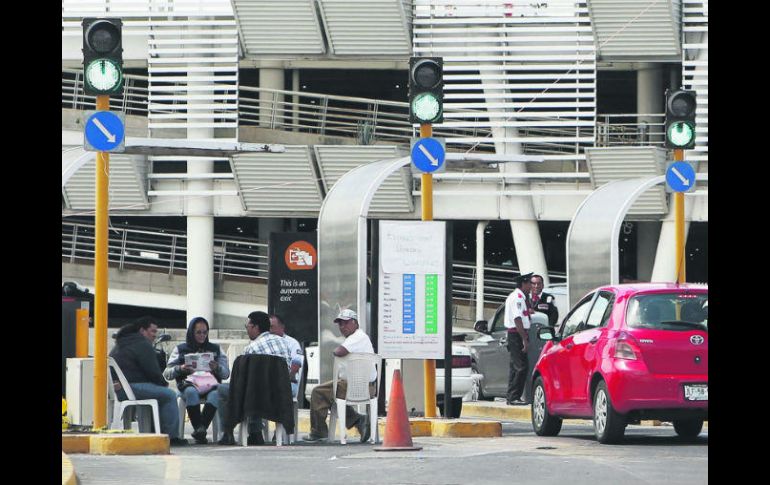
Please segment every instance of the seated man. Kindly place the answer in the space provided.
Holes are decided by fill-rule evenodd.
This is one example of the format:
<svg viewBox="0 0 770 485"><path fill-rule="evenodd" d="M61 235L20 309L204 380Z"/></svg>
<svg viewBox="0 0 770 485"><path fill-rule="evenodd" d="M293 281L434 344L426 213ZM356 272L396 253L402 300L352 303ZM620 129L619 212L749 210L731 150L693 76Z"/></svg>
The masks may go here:
<svg viewBox="0 0 770 485"><path fill-rule="evenodd" d="M267 312L256 311L249 314L246 325L251 341L244 350L244 355L251 354L263 354L280 356L286 360L287 368L291 368L291 356L286 341L281 337L270 333L271 322ZM262 419L249 419L247 445L261 445L265 444L262 434ZM220 409L226 410L229 397L229 384L222 384L219 388ZM235 445L233 429L223 429L223 437L218 441L218 445ZM219 421L224 424L228 421L221 415Z"/></svg>
<svg viewBox="0 0 770 485"><path fill-rule="evenodd" d="M293 399L297 397L299 382L299 378L302 374L302 369L304 362L304 356L302 348L297 340L285 333L285 325L282 320L278 315L270 315L270 332L273 334L283 338L286 342L291 354L291 362L289 371L291 380L292 395Z"/></svg>
<svg viewBox="0 0 770 485"><path fill-rule="evenodd" d="M328 429L326 421L329 410L334 403L332 395L333 380L317 385L312 391L310 403L311 433L302 439L309 442L317 442L328 438ZM349 353L374 353L372 344L368 336L359 327L356 314L353 310L344 309L333 322L338 323L340 331L345 338L344 342L334 350L334 356L343 357ZM368 441L370 437L370 429L368 422L367 415L360 415L350 406L346 406L346 424L348 429L355 426L360 434L362 443ZM343 374L338 381L337 390L338 397L345 397L347 384ZM376 373L373 379L376 380Z"/></svg>
<svg viewBox="0 0 770 485"><path fill-rule="evenodd" d="M114 359L125 376L138 400L149 399L154 399L158 400L161 432L168 435L172 446L187 445L187 441L179 436L179 415L177 405L177 393L173 390L168 388L168 384L163 377L152 343L157 335L158 327L154 320L150 317L144 317L138 321L121 327L117 334L115 341L115 346L109 354Z"/></svg>

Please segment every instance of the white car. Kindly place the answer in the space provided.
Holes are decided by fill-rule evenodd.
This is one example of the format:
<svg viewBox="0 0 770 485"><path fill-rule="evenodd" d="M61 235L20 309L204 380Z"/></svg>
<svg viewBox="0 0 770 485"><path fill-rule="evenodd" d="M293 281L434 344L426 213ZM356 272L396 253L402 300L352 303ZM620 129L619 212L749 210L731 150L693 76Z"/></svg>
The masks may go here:
<svg viewBox="0 0 770 485"><path fill-rule="evenodd" d="M474 380L480 379L482 375L472 374L470 350L466 346L460 345L452 345L452 369L452 417L459 417L462 409L462 403L464 399L469 400L474 387ZM318 345L312 345L305 348L308 373L305 388L305 398L309 401L313 389L319 382ZM436 384L437 404L443 416L444 380L444 374L443 359L436 362ZM386 382L386 399L389 395L390 383L393 368L398 368L398 359L386 359L386 370L388 382Z"/></svg>

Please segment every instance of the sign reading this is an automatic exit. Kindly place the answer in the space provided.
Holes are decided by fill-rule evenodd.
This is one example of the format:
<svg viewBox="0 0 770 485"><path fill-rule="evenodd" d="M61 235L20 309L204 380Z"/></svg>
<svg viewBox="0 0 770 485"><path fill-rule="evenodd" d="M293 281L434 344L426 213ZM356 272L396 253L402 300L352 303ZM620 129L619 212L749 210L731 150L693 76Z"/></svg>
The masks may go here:
<svg viewBox="0 0 770 485"><path fill-rule="evenodd" d="M378 353L386 358L444 359L445 286L445 223L441 221L380 221L379 313L378 318Z"/></svg>

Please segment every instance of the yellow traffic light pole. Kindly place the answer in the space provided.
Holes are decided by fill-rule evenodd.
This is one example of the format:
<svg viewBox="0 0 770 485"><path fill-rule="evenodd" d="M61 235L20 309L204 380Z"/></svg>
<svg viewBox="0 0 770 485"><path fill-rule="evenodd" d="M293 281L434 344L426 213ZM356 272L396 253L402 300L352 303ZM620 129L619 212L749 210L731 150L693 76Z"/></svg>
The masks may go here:
<svg viewBox="0 0 770 485"><path fill-rule="evenodd" d="M96 157L95 252L94 287L94 322L95 332L93 404L94 419L93 428L97 429L106 427L107 405L107 359L106 350L107 344L108 294L108 220L109 152L97 152ZM96 110L109 110L109 95L97 95L96 100Z"/></svg>
<svg viewBox="0 0 770 485"><path fill-rule="evenodd" d="M686 271L685 264L685 232L684 228L685 224L684 217L684 192L674 192L675 233L675 263L677 270L677 282L682 283L686 281L685 275ZM674 149L674 161L684 161L684 149Z"/></svg>
<svg viewBox="0 0 770 485"><path fill-rule="evenodd" d="M435 379L436 362L432 359L426 359L424 362L424 395L425 417L432 418L436 418L436 402ZM433 206L432 173L421 173L421 197L422 221L433 221ZM432 136L432 124L420 124L420 138L427 138ZM447 366L445 362L445 373Z"/></svg>

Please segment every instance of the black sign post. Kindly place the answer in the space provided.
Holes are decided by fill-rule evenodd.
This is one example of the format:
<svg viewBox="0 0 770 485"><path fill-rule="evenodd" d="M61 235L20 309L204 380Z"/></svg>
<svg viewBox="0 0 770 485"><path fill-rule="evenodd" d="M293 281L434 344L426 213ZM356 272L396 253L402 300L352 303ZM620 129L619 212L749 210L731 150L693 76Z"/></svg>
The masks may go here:
<svg viewBox="0 0 770 485"><path fill-rule="evenodd" d="M305 232L301 233L270 233L269 245L268 312L278 314L286 326L286 332L303 344L318 341L318 308L317 237L316 233Z"/></svg>

